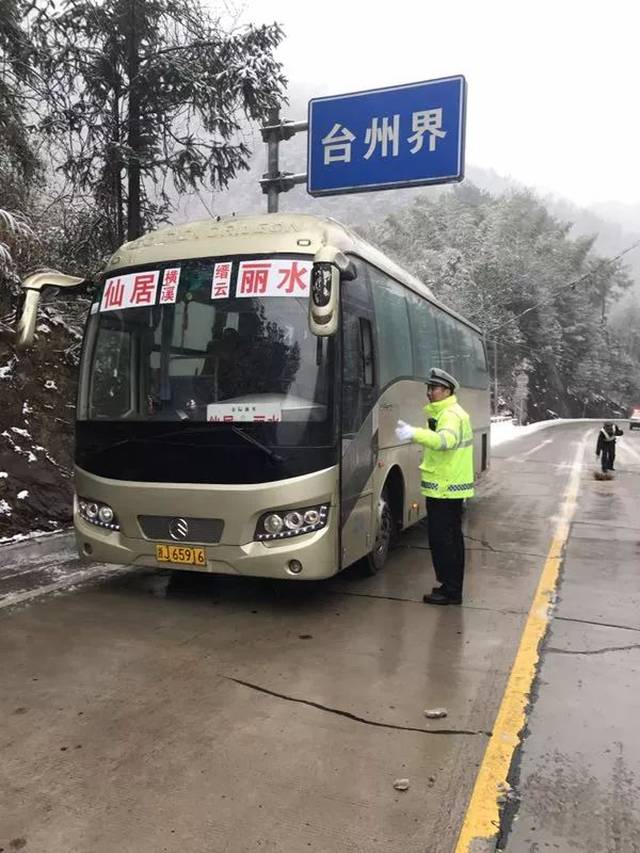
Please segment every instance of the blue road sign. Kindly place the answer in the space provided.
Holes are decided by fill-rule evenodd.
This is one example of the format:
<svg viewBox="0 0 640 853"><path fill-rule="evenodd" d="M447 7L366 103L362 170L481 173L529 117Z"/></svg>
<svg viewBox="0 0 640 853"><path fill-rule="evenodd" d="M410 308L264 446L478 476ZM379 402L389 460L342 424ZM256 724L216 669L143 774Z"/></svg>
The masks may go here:
<svg viewBox="0 0 640 853"><path fill-rule="evenodd" d="M307 191L315 196L358 192L461 181L464 176L464 141L466 84L463 76L441 79L351 94L313 99L309 102L308 155Z"/></svg>

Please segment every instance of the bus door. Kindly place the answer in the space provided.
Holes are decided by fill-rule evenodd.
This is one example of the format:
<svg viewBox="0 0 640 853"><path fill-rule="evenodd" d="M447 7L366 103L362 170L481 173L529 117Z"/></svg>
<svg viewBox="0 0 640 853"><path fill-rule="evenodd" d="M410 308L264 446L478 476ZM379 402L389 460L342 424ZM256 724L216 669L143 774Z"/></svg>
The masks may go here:
<svg viewBox="0 0 640 853"><path fill-rule="evenodd" d="M369 288L363 269L359 264L358 278L343 284L341 290L342 343L341 424L342 449L341 460L341 568L347 567L372 549L373 511L373 476L378 457L378 428L375 405L377 398L373 337L373 325L374 317Z"/></svg>

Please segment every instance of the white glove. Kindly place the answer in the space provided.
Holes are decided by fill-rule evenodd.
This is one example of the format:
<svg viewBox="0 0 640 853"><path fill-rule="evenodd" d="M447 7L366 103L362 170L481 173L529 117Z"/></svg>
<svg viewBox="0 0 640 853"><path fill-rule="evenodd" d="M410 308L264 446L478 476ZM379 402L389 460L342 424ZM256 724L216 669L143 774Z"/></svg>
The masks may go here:
<svg viewBox="0 0 640 853"><path fill-rule="evenodd" d="M415 428L409 425L402 420L398 420L396 429L395 430L395 435L399 441L407 441L412 439L415 431Z"/></svg>

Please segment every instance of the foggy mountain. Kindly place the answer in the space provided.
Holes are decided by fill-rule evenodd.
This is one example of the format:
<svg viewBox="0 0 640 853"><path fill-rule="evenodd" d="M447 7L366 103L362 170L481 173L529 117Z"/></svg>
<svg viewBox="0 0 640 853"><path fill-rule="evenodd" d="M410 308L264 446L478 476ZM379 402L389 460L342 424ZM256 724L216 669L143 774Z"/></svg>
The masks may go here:
<svg viewBox="0 0 640 853"><path fill-rule="evenodd" d="M640 202L633 204L627 204L620 202L611 201L592 205L590 209L594 212L596 216L618 223L624 229L630 231L640 233Z"/></svg>

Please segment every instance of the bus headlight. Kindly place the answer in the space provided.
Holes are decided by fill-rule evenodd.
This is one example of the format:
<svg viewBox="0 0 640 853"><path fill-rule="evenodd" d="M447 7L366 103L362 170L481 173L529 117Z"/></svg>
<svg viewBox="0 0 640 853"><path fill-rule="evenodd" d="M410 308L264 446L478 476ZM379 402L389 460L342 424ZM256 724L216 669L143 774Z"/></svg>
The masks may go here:
<svg viewBox="0 0 640 853"><path fill-rule="evenodd" d="M77 503L79 515L86 521L97 526L111 530L120 530L120 526L113 510L110 506L104 503L90 500L81 497L77 497Z"/></svg>
<svg viewBox="0 0 640 853"><path fill-rule="evenodd" d="M259 541L284 539L318 530L326 526L328 517L329 503L315 506L267 512L259 518L253 540Z"/></svg>
<svg viewBox="0 0 640 853"><path fill-rule="evenodd" d="M275 513L267 516L266 517L263 522L264 530L270 534L277 534L283 529L283 520L281 516Z"/></svg>
<svg viewBox="0 0 640 853"><path fill-rule="evenodd" d="M114 516L113 510L108 505L104 505L100 507L98 513L98 517L100 521L106 524L110 524L113 520Z"/></svg>
<svg viewBox="0 0 640 853"><path fill-rule="evenodd" d="M304 518L301 513L296 511L292 511L287 513L285 517L285 525L289 530L296 531L300 530L304 523Z"/></svg>

